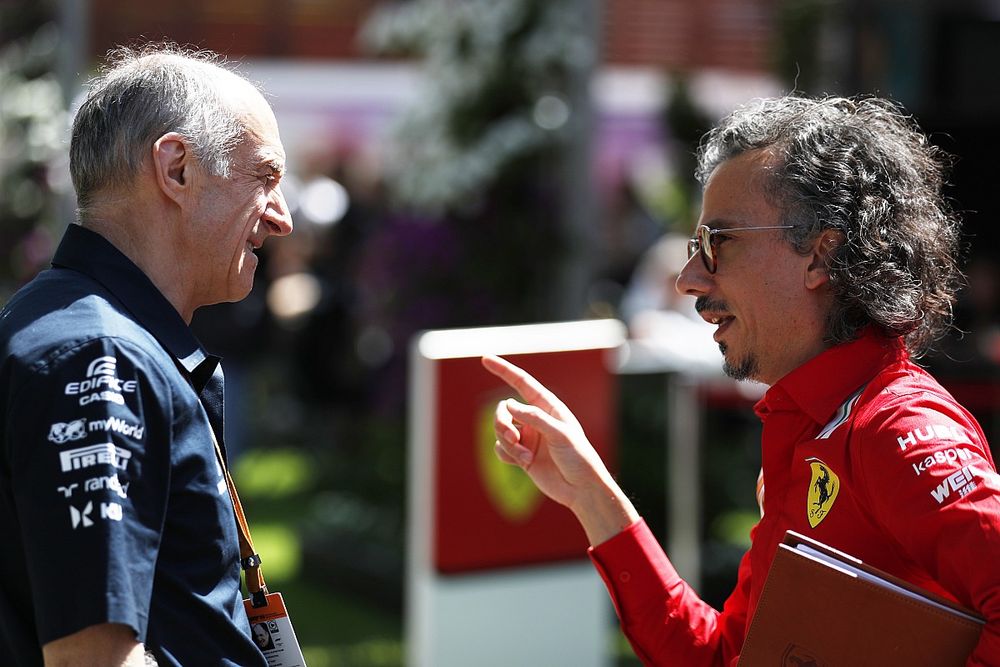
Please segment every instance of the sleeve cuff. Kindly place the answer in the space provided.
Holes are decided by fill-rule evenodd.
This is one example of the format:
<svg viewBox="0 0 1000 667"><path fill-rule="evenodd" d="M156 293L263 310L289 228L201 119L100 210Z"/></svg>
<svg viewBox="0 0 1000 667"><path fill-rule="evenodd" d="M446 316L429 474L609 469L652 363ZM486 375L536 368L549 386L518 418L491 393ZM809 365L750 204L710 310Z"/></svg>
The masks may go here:
<svg viewBox="0 0 1000 667"><path fill-rule="evenodd" d="M630 610L640 609L651 603L662 605L665 593L680 582L680 578L655 537L643 519L639 519L614 537L588 550L588 554L611 595L618 616L624 621Z"/></svg>

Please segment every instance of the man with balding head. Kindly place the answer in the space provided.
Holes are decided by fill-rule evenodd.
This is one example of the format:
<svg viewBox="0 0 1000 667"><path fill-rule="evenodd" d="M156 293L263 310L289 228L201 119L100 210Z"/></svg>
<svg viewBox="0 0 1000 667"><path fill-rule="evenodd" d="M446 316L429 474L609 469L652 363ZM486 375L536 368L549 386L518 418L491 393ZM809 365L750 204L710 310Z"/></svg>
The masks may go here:
<svg viewBox="0 0 1000 667"><path fill-rule="evenodd" d="M19 665L209 665L266 665L252 638L240 595L240 551L232 504L222 470L224 456L221 366L200 344L187 326L199 306L243 299L251 289L258 260L255 253L269 236L290 234L293 225L279 185L284 169L284 152L273 113L259 91L212 54L187 52L169 45L115 51L75 116L70 153L79 220L68 228L49 268L16 294L0 313L0 528L8 543L0 553L0 654Z"/></svg>

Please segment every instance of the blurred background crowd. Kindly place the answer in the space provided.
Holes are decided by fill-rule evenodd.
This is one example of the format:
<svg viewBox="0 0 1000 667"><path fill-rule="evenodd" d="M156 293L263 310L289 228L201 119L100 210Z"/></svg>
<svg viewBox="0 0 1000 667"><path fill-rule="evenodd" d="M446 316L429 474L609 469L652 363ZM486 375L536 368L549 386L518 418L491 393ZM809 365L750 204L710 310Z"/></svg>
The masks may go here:
<svg viewBox="0 0 1000 667"><path fill-rule="evenodd" d="M1000 4L994 0L390 0L181 0L154 4L119 0L0 0L0 304L45 265L74 210L67 165L68 122L74 102L103 54L117 44L164 39L219 51L268 91L288 154L289 176L282 184L297 226L291 238L269 243L250 298L198 311L193 326L208 349L223 356L227 383L227 441L270 584L286 592L309 665L402 665L407 360L411 338L421 330L605 317L622 318L636 340L680 335L694 346L709 339L671 289L698 212L699 190L692 176L694 146L716 119L749 98L789 92L884 95L901 102L955 159L949 195L965 220L964 266L968 279L956 312L958 329L926 361L963 403L975 411L995 447L1000 441L1000 260L995 159L1000 149ZM759 464L759 430L751 412L753 393L715 382L703 390L702 594L716 605L730 589L756 510L753 491ZM619 477L655 531L667 531L664 377L658 372L620 376ZM617 665L638 664L624 642L611 640Z"/></svg>

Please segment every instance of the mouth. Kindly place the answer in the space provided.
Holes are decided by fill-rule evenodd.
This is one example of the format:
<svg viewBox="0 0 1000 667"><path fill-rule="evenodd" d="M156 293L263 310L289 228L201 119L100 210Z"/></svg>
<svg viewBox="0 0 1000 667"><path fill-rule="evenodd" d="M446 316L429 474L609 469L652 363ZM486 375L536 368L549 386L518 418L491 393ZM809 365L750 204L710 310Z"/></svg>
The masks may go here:
<svg viewBox="0 0 1000 667"><path fill-rule="evenodd" d="M696 309L699 314L705 321L718 327L713 336L714 341L719 342L723 334L732 324L736 318L728 313L728 309L722 301L718 300L713 301L700 296L696 302Z"/></svg>
<svg viewBox="0 0 1000 667"><path fill-rule="evenodd" d="M255 270L260 261L258 256L255 251L259 250L260 244L248 239L245 243L244 248L244 254L241 259L241 263L246 263L247 266L253 268L250 270Z"/></svg>
<svg viewBox="0 0 1000 667"><path fill-rule="evenodd" d="M709 323L718 326L712 338L718 343L725 332L735 320L734 316L712 313L702 312L701 315L704 320Z"/></svg>

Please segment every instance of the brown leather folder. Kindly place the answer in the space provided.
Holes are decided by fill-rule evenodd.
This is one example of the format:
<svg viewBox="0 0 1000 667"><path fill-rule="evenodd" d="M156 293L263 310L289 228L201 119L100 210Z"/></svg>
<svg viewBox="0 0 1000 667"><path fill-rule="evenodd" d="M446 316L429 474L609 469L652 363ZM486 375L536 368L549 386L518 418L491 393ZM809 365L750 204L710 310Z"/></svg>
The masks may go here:
<svg viewBox="0 0 1000 667"><path fill-rule="evenodd" d="M789 530L774 559L739 659L739 667L944 667L962 667L976 644L985 621L970 610L867 565L855 558Z"/></svg>

